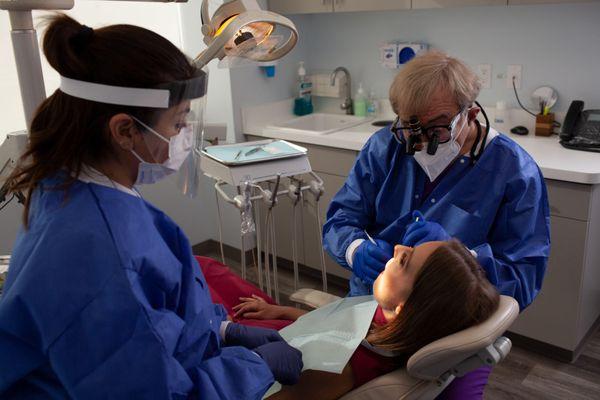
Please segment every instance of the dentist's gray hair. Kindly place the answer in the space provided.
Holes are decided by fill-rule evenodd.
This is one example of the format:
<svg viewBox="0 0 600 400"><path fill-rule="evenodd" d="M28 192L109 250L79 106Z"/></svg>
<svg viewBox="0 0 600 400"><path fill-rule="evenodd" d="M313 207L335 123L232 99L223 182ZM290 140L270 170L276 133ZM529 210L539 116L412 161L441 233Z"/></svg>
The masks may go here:
<svg viewBox="0 0 600 400"><path fill-rule="evenodd" d="M416 57L407 63L396 76L390 88L389 96L392 107L396 114L407 119L413 115L418 115L425 112L432 94L439 88L447 90L454 98L459 109L463 109L470 106L479 94L481 86L478 76L463 62L440 51L432 50Z"/></svg>

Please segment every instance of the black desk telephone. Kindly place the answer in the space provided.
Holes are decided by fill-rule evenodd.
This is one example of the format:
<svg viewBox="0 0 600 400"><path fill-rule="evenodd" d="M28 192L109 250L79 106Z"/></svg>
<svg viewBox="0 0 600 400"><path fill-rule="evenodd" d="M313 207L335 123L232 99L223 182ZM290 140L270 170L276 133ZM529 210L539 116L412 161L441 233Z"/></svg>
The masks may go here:
<svg viewBox="0 0 600 400"><path fill-rule="evenodd" d="M572 102L565 118L560 135L560 142L564 147L577 150L600 152L600 110L583 110L585 102L577 100Z"/></svg>

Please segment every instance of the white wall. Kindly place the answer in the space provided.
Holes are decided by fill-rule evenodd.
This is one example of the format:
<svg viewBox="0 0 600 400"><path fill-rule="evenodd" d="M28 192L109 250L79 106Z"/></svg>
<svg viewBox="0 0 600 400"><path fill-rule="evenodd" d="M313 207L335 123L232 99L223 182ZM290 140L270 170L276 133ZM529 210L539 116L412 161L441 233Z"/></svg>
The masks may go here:
<svg viewBox="0 0 600 400"><path fill-rule="evenodd" d="M381 68L378 59L379 44L389 40L425 42L465 61L472 66L482 63L493 64L492 88L482 90L480 100L483 104L494 105L497 100L506 100L510 108L518 108L512 89L506 88L505 79L495 78L498 73L506 73L507 64L519 64L523 66L522 88L519 92L524 103L529 104L530 94L537 86L550 85L559 92L559 100L554 110L566 112L572 99L583 99L587 108L600 108L600 78L598 67L600 63L600 3L588 3L528 5L524 6L486 6L382 12L316 14L311 16L300 40L309 42L308 70L321 69L331 70L342 64L351 71L354 93L361 80L367 88L374 88L379 98L387 98L389 86L397 71Z"/></svg>
<svg viewBox="0 0 600 400"><path fill-rule="evenodd" d="M68 13L82 23L92 27L118 23L125 23L137 25L150 29L164 36L191 56L195 56L204 47L200 30L200 0L192 0L186 4L179 4L93 1L78 1ZM217 236L214 195L211 182L204 177L200 186L203 192L195 199L186 198L178 193L175 176L151 187L144 187L141 192L150 201L164 211L176 221L188 235L192 245ZM1 11L0 16L0 57L3 61L0 71L0 88L3 100L0 109L0 142L2 142L6 133L25 128L25 124L10 37L10 26L7 12ZM206 118L208 122L226 122L233 133L233 118L229 74L227 70L215 71L211 64ZM9 253L20 223L21 206L12 203L0 213L0 254ZM45 61L42 56L46 92L50 95L58 86L58 75ZM37 12L33 16L38 17L45 13ZM42 29L38 29L38 36L41 36Z"/></svg>

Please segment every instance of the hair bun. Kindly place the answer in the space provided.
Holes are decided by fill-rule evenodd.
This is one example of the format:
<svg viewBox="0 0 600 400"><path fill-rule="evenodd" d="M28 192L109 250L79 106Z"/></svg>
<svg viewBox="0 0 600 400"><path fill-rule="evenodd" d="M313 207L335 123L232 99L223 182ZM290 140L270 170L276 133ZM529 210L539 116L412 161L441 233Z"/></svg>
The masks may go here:
<svg viewBox="0 0 600 400"><path fill-rule="evenodd" d="M80 53L87 46L91 40L94 34L94 29L85 25L82 25L80 30L76 34L70 38L70 43L76 53Z"/></svg>

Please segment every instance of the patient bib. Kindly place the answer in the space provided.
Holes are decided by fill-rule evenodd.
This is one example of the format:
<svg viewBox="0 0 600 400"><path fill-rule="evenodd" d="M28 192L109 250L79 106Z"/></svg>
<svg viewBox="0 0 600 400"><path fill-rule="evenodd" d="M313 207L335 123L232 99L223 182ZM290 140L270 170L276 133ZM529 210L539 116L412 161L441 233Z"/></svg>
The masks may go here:
<svg viewBox="0 0 600 400"><path fill-rule="evenodd" d="M336 301L302 316L295 322L279 332L287 343L301 351L303 355L304 370L317 370L340 374L363 339L366 337L378 304L371 296L347 297ZM276 381L267 392L265 398L281 390L281 385Z"/></svg>

